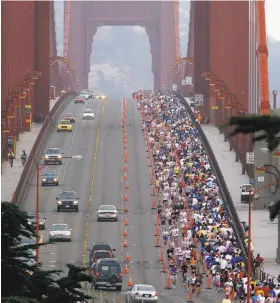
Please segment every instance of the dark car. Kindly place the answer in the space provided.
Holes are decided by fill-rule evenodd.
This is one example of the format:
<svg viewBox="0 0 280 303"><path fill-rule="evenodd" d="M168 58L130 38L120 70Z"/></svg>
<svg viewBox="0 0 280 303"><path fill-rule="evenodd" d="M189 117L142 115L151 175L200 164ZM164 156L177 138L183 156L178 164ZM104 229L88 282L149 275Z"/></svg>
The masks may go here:
<svg viewBox="0 0 280 303"><path fill-rule="evenodd" d="M85 101L84 97L77 97L74 102L74 104L75 104L79 103L77 104L81 103L84 104L85 102Z"/></svg>
<svg viewBox="0 0 280 303"><path fill-rule="evenodd" d="M62 210L73 210L77 212L78 212L79 206L79 199L74 191L64 191L59 194L59 197L55 198L57 199L57 212L61 211Z"/></svg>
<svg viewBox="0 0 280 303"><path fill-rule="evenodd" d="M45 230L46 228L45 224L46 218L42 213L39 213L39 229L41 230ZM28 224L32 225L32 227L33 225L35 229L36 227L36 214L28 214Z"/></svg>
<svg viewBox="0 0 280 303"><path fill-rule="evenodd" d="M93 258L93 255L95 251L109 251L112 255L113 259L115 257L114 253L115 249L112 249L111 245L107 242L95 242L92 248L93 249L88 249L89 252L90 250L89 259L90 260L94 259Z"/></svg>
<svg viewBox="0 0 280 303"><path fill-rule="evenodd" d="M100 287L116 287L117 292L122 290L122 285L123 277L121 265L119 261L115 259L99 259L93 266L91 270L92 279L92 284L96 290Z"/></svg>
<svg viewBox="0 0 280 303"><path fill-rule="evenodd" d="M91 263L91 264L96 262L100 259L106 259L104 258L112 259L113 257L111 252L107 250L97 250L95 251L94 252L92 256Z"/></svg>
<svg viewBox="0 0 280 303"><path fill-rule="evenodd" d="M76 119L76 116L74 114L70 113L66 113L63 117L63 119L68 121L72 123L75 123Z"/></svg>
<svg viewBox="0 0 280 303"><path fill-rule="evenodd" d="M42 186L49 185L53 185L57 186L59 185L59 181L57 172L55 171L46 171L41 174L42 181L41 182Z"/></svg>

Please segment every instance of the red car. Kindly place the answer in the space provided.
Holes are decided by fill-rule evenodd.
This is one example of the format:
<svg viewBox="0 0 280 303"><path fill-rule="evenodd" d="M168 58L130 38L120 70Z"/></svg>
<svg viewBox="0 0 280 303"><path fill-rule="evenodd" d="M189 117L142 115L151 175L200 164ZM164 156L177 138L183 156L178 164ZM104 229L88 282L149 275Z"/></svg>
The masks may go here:
<svg viewBox="0 0 280 303"><path fill-rule="evenodd" d="M74 102L74 104L79 103L80 103L84 104L85 102L84 98L78 97L77 97Z"/></svg>
<svg viewBox="0 0 280 303"><path fill-rule="evenodd" d="M111 258L109 259L113 258L112 253L110 251L104 250L97 250L93 253L91 262L94 263L98 261L96 260L107 258Z"/></svg>
<svg viewBox="0 0 280 303"><path fill-rule="evenodd" d="M63 119L68 121L72 123L75 123L76 116L71 113L66 113L63 117Z"/></svg>

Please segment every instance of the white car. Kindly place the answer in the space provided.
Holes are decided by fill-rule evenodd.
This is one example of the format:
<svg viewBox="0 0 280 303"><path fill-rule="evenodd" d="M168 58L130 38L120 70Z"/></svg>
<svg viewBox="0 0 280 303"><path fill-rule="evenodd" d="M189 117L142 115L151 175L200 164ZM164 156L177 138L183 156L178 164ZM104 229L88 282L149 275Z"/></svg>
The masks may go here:
<svg viewBox="0 0 280 303"><path fill-rule="evenodd" d="M53 224L51 229L49 229L49 240L50 242L57 241L71 241L71 231L72 231L67 224Z"/></svg>
<svg viewBox="0 0 280 303"><path fill-rule="evenodd" d="M129 303L153 303L157 303L159 302L158 295L154 287L150 285L140 284L135 284L132 288L132 289L127 291L126 296L126 302Z"/></svg>
<svg viewBox="0 0 280 303"><path fill-rule="evenodd" d="M113 220L117 221L118 219L118 212L115 206L113 205L101 205L98 210L97 213L97 219L98 221L103 220Z"/></svg>
<svg viewBox="0 0 280 303"><path fill-rule="evenodd" d="M94 119L95 115L92 109L85 109L82 114L82 119Z"/></svg>

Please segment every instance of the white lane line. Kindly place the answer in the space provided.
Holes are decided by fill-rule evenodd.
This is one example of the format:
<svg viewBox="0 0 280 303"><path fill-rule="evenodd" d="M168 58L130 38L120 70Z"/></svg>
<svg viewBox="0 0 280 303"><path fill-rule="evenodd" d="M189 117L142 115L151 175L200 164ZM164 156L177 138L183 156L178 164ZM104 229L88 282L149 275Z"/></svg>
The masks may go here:
<svg viewBox="0 0 280 303"><path fill-rule="evenodd" d="M82 120L81 122L80 120L80 123L76 126L75 131L73 135L69 150L67 156L68 157L69 157L72 151L74 143L75 138L78 130L81 125ZM67 159L65 165L63 174L62 179L60 183L60 185L63 185L67 170L68 164L70 159ZM80 116L80 118L82 114L88 104L90 100L89 99L83 107L81 111ZM60 188L60 193L61 191L61 186Z"/></svg>

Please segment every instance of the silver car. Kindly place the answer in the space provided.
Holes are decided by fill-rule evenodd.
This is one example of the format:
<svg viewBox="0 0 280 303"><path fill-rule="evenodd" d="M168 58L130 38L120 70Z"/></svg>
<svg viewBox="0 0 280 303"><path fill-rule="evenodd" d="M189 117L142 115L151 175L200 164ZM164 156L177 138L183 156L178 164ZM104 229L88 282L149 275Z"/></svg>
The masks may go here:
<svg viewBox="0 0 280 303"><path fill-rule="evenodd" d="M44 164L55 163L62 164L62 154L63 154L59 148L48 148L45 153L44 156Z"/></svg>
<svg viewBox="0 0 280 303"><path fill-rule="evenodd" d="M117 221L118 219L118 212L115 206L113 205L101 205L97 212L97 219L98 221L103 220L112 220Z"/></svg>
<svg viewBox="0 0 280 303"><path fill-rule="evenodd" d="M93 110L91 109L85 109L83 113L82 114L82 119L94 119L95 116Z"/></svg>
<svg viewBox="0 0 280 303"><path fill-rule="evenodd" d="M131 289L127 291L126 296L126 303L157 303L159 302L158 295L154 287L150 285L139 284L135 284Z"/></svg>
<svg viewBox="0 0 280 303"><path fill-rule="evenodd" d="M53 224L51 229L49 229L49 240L50 242L59 241L71 241L71 231L72 231L67 224Z"/></svg>

